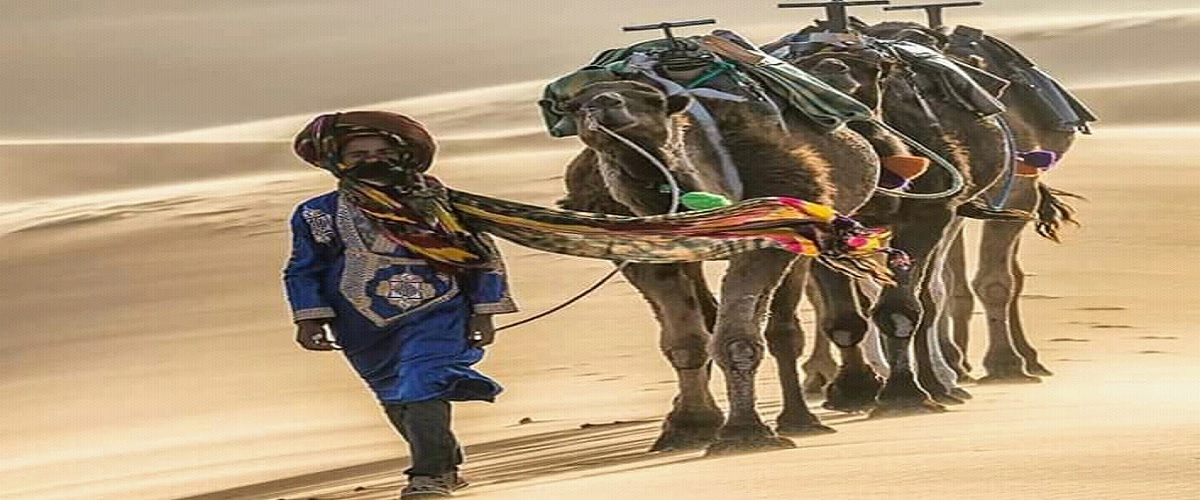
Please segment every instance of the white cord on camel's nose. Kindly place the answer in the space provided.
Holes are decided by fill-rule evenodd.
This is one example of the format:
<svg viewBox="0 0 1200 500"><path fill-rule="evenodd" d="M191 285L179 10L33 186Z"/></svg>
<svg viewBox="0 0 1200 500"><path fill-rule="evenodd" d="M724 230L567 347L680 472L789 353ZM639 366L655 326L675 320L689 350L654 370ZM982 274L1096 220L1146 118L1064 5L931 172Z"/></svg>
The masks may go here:
<svg viewBox="0 0 1200 500"><path fill-rule="evenodd" d="M668 168L658 159L636 143L608 128L589 115L586 119L587 125L589 129L601 131L618 140L644 157L659 169L663 175L670 189L671 199L671 203L667 214L674 214L678 212L681 196L681 190L676 180Z"/></svg>

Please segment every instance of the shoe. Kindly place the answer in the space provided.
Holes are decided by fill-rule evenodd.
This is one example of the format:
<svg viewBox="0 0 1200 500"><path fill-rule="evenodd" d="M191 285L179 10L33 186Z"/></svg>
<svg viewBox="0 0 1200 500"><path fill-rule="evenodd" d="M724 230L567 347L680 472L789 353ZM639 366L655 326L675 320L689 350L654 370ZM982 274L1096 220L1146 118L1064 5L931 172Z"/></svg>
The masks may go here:
<svg viewBox="0 0 1200 500"><path fill-rule="evenodd" d="M470 484L455 472L449 472L438 476L411 476L409 484L402 489L400 495L401 500L451 497L453 492L466 487Z"/></svg>
<svg viewBox="0 0 1200 500"><path fill-rule="evenodd" d="M453 483L447 483L445 480L445 474L441 476L411 476L408 484L401 490L399 499L403 500L416 499L443 498L452 496L453 488Z"/></svg>
<svg viewBox="0 0 1200 500"><path fill-rule="evenodd" d="M456 472L450 472L440 476L445 484L449 484L452 491L457 491L470 485L471 484Z"/></svg>

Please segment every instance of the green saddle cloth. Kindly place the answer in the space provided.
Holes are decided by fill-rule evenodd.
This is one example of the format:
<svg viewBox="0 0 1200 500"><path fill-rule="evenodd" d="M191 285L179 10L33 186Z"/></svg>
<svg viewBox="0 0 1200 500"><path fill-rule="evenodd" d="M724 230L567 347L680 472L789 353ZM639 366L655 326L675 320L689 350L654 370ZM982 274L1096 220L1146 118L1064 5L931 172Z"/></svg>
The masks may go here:
<svg viewBox="0 0 1200 500"><path fill-rule="evenodd" d="M851 97L826 84L814 76L759 50L736 34L728 31L717 30L712 35L731 41L760 58L758 63L750 63L729 59L711 52L714 65L732 66L737 78L748 79L769 93L781 107L794 109L810 120L819 130L830 131L839 128L848 121L865 120L871 118L871 110ZM547 130L553 137L564 137L578 134L572 114L565 108L571 97L590 84L604 81L635 80L654 85L654 80L629 67L628 60L636 54L646 54L653 57L671 48L669 40L660 39L642 42L626 47L605 50L596 56L590 64L551 82L544 89L542 98L539 103ZM728 92L728 88L717 87L709 83L702 83L699 87ZM697 46L701 37L695 36L680 39ZM656 76L668 78L659 71ZM675 82L685 86L691 82Z"/></svg>

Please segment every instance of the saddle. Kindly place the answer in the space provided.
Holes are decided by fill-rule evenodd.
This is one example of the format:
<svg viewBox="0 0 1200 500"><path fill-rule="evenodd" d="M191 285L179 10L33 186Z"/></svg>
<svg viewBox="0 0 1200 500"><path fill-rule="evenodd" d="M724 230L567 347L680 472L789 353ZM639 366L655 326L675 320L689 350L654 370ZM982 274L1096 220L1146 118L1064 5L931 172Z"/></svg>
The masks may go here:
<svg viewBox="0 0 1200 500"><path fill-rule="evenodd" d="M570 98L587 85L603 81L634 80L655 86L670 95L687 94L702 98L745 102L778 116L782 127L784 110L796 110L820 131L831 131L843 125L846 121L870 118L870 111L852 98L827 85L815 77L761 52L745 39L730 31L718 30L709 35L676 38L677 43L664 39L646 41L629 46L602 51L587 65L548 84L539 103L547 129L554 138L578 135L573 118L566 105ZM699 104L689 108L689 112L704 114Z"/></svg>
<svg viewBox="0 0 1200 500"><path fill-rule="evenodd" d="M934 91L961 108L981 116L991 116L1002 112L1006 109L998 99L1008 84L1006 80L968 65L960 64L934 49L911 41L878 39L855 33L831 33L807 29L790 35L764 47L778 57L792 60L826 51L844 52L861 51L882 59L892 59L903 63L912 70L915 82L927 91Z"/></svg>
<svg viewBox="0 0 1200 500"><path fill-rule="evenodd" d="M947 51L953 55L965 57L982 53L996 69L1000 76L1016 84L1030 89L1035 97L1034 101L1040 111L1036 116L1045 128L1067 132L1077 130L1085 134L1090 134L1088 123L1099 120L1090 109L1050 75L1036 66L1033 61L1005 42L989 35L978 29L959 25L950 35L950 43Z"/></svg>

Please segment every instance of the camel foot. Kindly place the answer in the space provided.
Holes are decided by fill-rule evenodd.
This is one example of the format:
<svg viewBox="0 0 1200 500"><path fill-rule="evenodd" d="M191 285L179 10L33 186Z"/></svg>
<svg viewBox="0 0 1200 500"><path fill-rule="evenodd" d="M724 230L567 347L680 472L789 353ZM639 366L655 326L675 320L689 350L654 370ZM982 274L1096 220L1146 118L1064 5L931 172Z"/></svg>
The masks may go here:
<svg viewBox="0 0 1200 500"><path fill-rule="evenodd" d="M969 384L978 382L976 378L966 373L958 374L957 381L955 381L959 384Z"/></svg>
<svg viewBox="0 0 1200 500"><path fill-rule="evenodd" d="M805 394L822 394L829 383L836 377L839 367L837 363L828 355L823 356L815 354L801 365L805 378L803 386Z"/></svg>
<svg viewBox="0 0 1200 500"><path fill-rule="evenodd" d="M956 387L946 387L936 380L929 382L921 382L921 387L926 388L927 392L932 399L937 402L944 405L961 405L966 403L966 398L961 398L955 394L955 388L964 393L966 392Z"/></svg>
<svg viewBox="0 0 1200 500"><path fill-rule="evenodd" d="M931 393L931 398L936 402L943 405L962 405L966 403L966 400L956 397L948 391L946 392L941 392Z"/></svg>
<svg viewBox="0 0 1200 500"><path fill-rule="evenodd" d="M717 438L717 433L724 421L724 415L715 405L712 409L683 411L676 409L671 412L664 421L662 432L649 451L670 451L693 450L701 449L713 443Z"/></svg>
<svg viewBox="0 0 1200 500"><path fill-rule="evenodd" d="M871 412L870 418L936 413L946 412L945 406L933 400L917 383L911 372L902 372L890 377L884 387L880 392L876 406Z"/></svg>
<svg viewBox="0 0 1200 500"><path fill-rule="evenodd" d="M973 399L973 395L971 393L960 387L955 387L950 389L950 395L962 400L968 400Z"/></svg>
<svg viewBox="0 0 1200 500"><path fill-rule="evenodd" d="M1017 370L1016 372L999 372L991 373L979 379L978 383L982 385L993 384L1034 384L1042 382L1039 377L1026 374Z"/></svg>
<svg viewBox="0 0 1200 500"><path fill-rule="evenodd" d="M705 456L720 456L740 453L795 448L795 443L789 439L777 435L765 425L758 424L752 426L724 427L720 430L718 440L707 447Z"/></svg>
<svg viewBox="0 0 1200 500"><path fill-rule="evenodd" d="M1052 372L1038 361L1034 361L1026 363L1025 372L1031 375L1044 377L1049 376L1053 376L1053 372Z"/></svg>
<svg viewBox="0 0 1200 500"><path fill-rule="evenodd" d="M818 372L808 375L805 379L803 385L803 390L806 395L821 395L825 390L826 386L830 383L826 376L822 373Z"/></svg>
<svg viewBox="0 0 1200 500"><path fill-rule="evenodd" d="M951 395L949 391L950 387L944 384L935 376L930 373L923 375L918 375L917 380L919 386L934 400L944 404L955 405L964 404L965 402Z"/></svg>
<svg viewBox="0 0 1200 500"><path fill-rule="evenodd" d="M798 414L794 413L781 413L777 420L776 432L781 435L796 436L804 436L828 434L835 433L836 430L821 423L816 416L806 412L801 414Z"/></svg>
<svg viewBox="0 0 1200 500"><path fill-rule="evenodd" d="M842 370L833 383L828 386L826 393L826 400L822 406L826 409L850 413L860 412L869 410L875 406L876 397L883 386L883 381L868 368L858 370Z"/></svg>
<svg viewBox="0 0 1200 500"><path fill-rule="evenodd" d="M904 402L897 402L881 403L872 410L869 416L871 419L903 416L943 413L947 411L946 407L932 400L922 400L924 401Z"/></svg>

